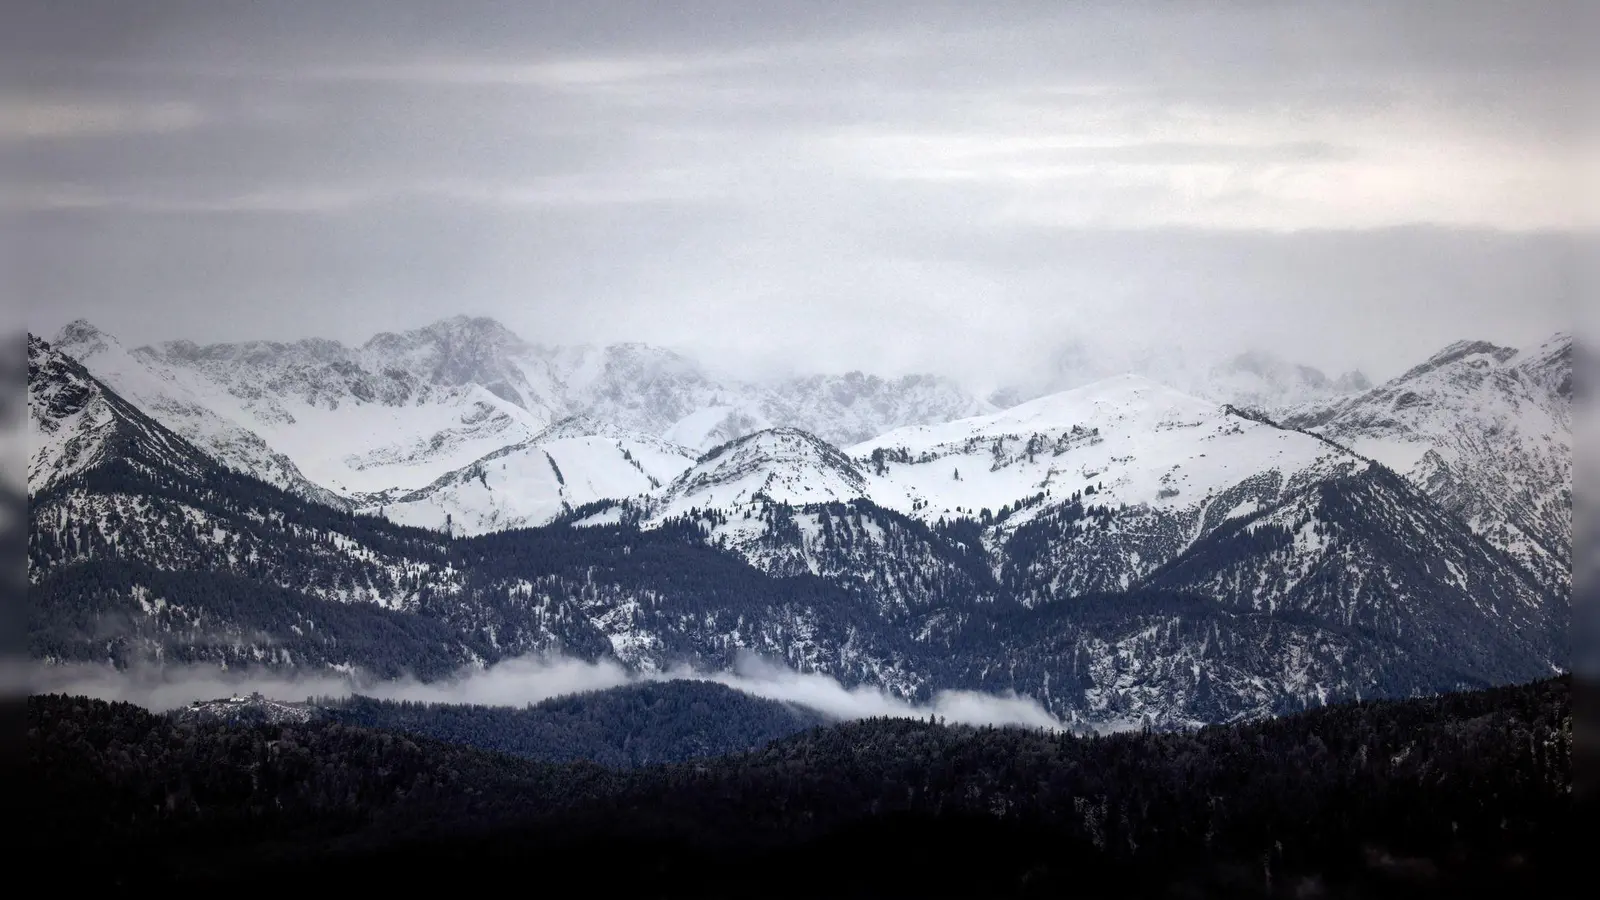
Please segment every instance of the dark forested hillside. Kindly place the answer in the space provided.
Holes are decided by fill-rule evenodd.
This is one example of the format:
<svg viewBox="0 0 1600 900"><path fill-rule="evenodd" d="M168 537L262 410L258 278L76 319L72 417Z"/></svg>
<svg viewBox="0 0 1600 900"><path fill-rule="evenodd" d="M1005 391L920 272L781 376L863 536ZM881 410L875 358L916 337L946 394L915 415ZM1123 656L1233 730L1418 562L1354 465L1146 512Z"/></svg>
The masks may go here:
<svg viewBox="0 0 1600 900"><path fill-rule="evenodd" d="M1096 738L880 718L805 732L750 753L624 772L590 764L552 765L331 722L230 727L220 723L181 723L122 704L53 695L28 700L28 746L34 790L25 849L37 863L73 872L77 883L345 886L473 886L493 878L583 877L595 891L680 896L816 895L1147 896L1555 896L1572 843L1570 682L1561 680L1414 700L1339 705L1280 719L1180 733L1132 733Z"/></svg>
<svg viewBox="0 0 1600 900"><path fill-rule="evenodd" d="M628 768L721 755L752 749L825 722L818 713L789 704L756 697L715 683L683 680L646 683L556 698L522 708L411 702L384 701L361 696L317 702L318 716L348 725L407 733L547 762L590 760L613 768Z"/></svg>

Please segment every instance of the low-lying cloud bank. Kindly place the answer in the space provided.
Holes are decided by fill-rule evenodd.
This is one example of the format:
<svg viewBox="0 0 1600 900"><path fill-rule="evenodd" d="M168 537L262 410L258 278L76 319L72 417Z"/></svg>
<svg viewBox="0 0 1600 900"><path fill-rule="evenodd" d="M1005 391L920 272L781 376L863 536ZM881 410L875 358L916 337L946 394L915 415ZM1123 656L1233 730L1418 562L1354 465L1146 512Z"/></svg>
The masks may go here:
<svg viewBox="0 0 1600 900"><path fill-rule="evenodd" d="M29 663L11 666L0 673L0 688L8 695L62 693L133 703L155 711L167 711L193 702L253 692L284 701L358 694L383 699L519 707L570 694L602 690L649 681L694 680L713 682L755 696L803 706L840 721L879 716L914 718L939 717L952 724L1011 726L1064 730L1068 727L1032 698L967 691L940 691L929 704L913 704L874 686L847 687L827 675L797 672L753 656L742 657L730 672L705 672L683 669L647 674L631 672L612 661L589 662L558 656L530 656L506 660L483 669L466 670L449 679L427 682L408 679L373 681L356 675L284 673L258 670L228 670L211 665L147 666L118 670L106 665Z"/></svg>
<svg viewBox="0 0 1600 900"><path fill-rule="evenodd" d="M837 719L845 720L878 716L925 718L934 715L953 723L973 725L1010 725L1061 730L1066 727L1035 700L1011 694L997 695L966 691L941 691L928 706L911 704L873 685L847 688L831 677L813 673L799 673L750 655L738 661L733 672L709 675L675 674L670 677L696 677L721 684L753 695L805 706Z"/></svg>

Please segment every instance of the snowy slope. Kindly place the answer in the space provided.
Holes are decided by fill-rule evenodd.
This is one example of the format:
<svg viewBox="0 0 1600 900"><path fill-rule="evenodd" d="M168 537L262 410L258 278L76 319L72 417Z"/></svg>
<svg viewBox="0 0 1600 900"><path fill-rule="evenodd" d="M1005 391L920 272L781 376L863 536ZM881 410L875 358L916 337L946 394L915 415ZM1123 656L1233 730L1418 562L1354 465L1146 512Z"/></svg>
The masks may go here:
<svg viewBox="0 0 1600 900"><path fill-rule="evenodd" d="M1493 543L1534 571L1545 584L1563 588L1570 580L1572 533L1572 438L1571 434L1572 338L1564 334L1522 351L1483 342L1458 342L1388 383L1338 402L1297 407L1280 414L1285 425L1315 430L1398 472Z"/></svg>
<svg viewBox="0 0 1600 900"><path fill-rule="evenodd" d="M226 408L230 405L215 393L203 393L205 385L194 385L152 358L137 358L126 350L117 339L81 319L64 327L52 345L84 365L95 377L168 428L188 440L222 464L246 472L307 499L331 505L344 505L341 498L306 478L292 460L270 447L258 434L215 411L216 407Z"/></svg>
<svg viewBox="0 0 1600 900"><path fill-rule="evenodd" d="M1256 513L1337 476L1363 471L1368 462L1312 435L1281 429L1136 376L1122 376L989 415L896 430L842 452L816 437L794 429L765 430L714 449L671 483L627 504L647 528L685 517L700 519L708 539L733 549L766 572L808 572L844 582L872 581L891 596L877 597L901 608L934 604L939 597L983 598L1000 591L997 576L1023 603L1032 604L1088 592L1127 589L1225 522ZM983 546L974 547L938 530L961 519L976 527ZM927 583L909 587L900 558L926 561ZM578 524L602 524L633 517L620 508L591 515ZM969 572L970 552L982 554L988 576Z"/></svg>
<svg viewBox="0 0 1600 900"><path fill-rule="evenodd" d="M690 521L707 543L735 552L762 572L781 577L816 575L850 592L862 605L889 619L900 619L958 598L961 605L989 603L996 593L986 563L974 549L949 543L920 522L874 504L867 495L869 481L859 466L826 441L794 428L767 429L714 448L673 481L643 496L586 510L573 524L587 527L633 520L648 530Z"/></svg>
<svg viewBox="0 0 1600 900"><path fill-rule="evenodd" d="M185 442L166 431L116 394L106 391L81 365L36 336L28 335L28 449L27 481L29 496L41 494L95 468L113 461L146 468L159 465L172 471L193 474L211 465L209 459Z"/></svg>
<svg viewBox="0 0 1600 900"><path fill-rule="evenodd" d="M1481 676L1504 681L1527 680L1558 671L1569 660L1569 615L1547 597L1522 568L1508 564L1503 554L1392 472L1376 465L1361 474L1335 479L1230 528L1215 531L1153 577L1152 586L1204 593L1239 608L1268 612L1291 611L1409 644L1417 654L1430 659L1476 660ZM1496 672L1499 663L1514 668Z"/></svg>
<svg viewBox="0 0 1600 900"><path fill-rule="evenodd" d="M682 474L650 497L650 523L684 515L695 509L732 509L763 503L801 505L814 503L847 502L866 497L866 480L856 465L835 447L812 435L794 428L764 430L713 449Z"/></svg>
<svg viewBox="0 0 1600 900"><path fill-rule="evenodd" d="M851 447L847 452L871 473L871 496L878 504L930 520L953 515L980 515L985 508L996 514L1005 506L1055 504L1079 494L1092 495L1094 504L1173 510L1200 509L1235 485L1268 472L1280 472L1286 490L1333 472L1361 466L1362 462L1320 440L1248 419L1140 376L1124 375L1028 402L994 415L900 429ZM1023 522L1031 513L1024 511L1014 521Z"/></svg>
<svg viewBox="0 0 1600 900"><path fill-rule="evenodd" d="M424 485L499 448L530 438L554 418L538 387L527 384L521 370L506 359L523 345L492 321L460 318L403 335L382 334L357 350L327 340L305 340L290 344L262 342L201 346L179 341L135 350L134 357L171 370L223 416L244 423L299 466L311 480L342 495Z"/></svg>
<svg viewBox="0 0 1600 900"><path fill-rule="evenodd" d="M505 529L543 525L572 509L606 499L625 498L643 494L670 481L693 463L695 454L682 447L582 417L571 417L551 426L529 440L502 448L417 490L389 492L360 496L357 503L359 511L381 514L398 523L470 535Z"/></svg>

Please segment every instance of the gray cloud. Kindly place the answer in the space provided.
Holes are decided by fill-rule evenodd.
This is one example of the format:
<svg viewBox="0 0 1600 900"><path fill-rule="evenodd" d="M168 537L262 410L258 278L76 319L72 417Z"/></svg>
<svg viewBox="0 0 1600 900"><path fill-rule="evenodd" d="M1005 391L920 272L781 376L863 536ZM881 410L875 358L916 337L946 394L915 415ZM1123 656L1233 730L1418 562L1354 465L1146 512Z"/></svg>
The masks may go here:
<svg viewBox="0 0 1600 900"><path fill-rule="evenodd" d="M324 335L351 340L463 311L494 315L536 341L641 339L713 355L736 367L934 369L989 384L1058 338L1178 341L1217 353L1263 344L1320 366L1394 372L1461 336L1525 343L1568 325L1574 253L1600 223L1574 188L1593 128L1584 111L1596 76L1581 2L1348 4L757 3L437 4L356 0L338 3L20 3L0 44L0 239L15 248L17 285L40 332L84 314L135 343L180 336L204 340Z"/></svg>

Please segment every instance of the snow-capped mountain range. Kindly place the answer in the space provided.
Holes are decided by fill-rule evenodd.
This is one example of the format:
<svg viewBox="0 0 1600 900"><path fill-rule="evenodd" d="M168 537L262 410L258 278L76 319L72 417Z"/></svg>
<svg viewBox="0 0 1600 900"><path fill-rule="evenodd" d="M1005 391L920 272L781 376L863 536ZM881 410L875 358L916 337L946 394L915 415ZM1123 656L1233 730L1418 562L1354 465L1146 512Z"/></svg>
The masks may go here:
<svg viewBox="0 0 1600 900"><path fill-rule="evenodd" d="M1196 538L1201 521L1214 525L1255 511L1277 495L1240 500L1225 510L1211 510L1220 497L1231 497L1241 483L1270 480L1281 494L1337 473L1361 471L1368 462L1311 435L1276 428L1130 374L1029 402L996 414L899 429L841 451L805 433L789 429L767 430L718 448L668 484L642 498L645 523L669 520L699 509L730 513L729 533L748 532L741 513L755 506L864 501L931 524L943 519L972 518L986 525L999 519L1001 533L1009 533L1040 514L1074 498L1121 510L1131 508L1191 524ZM1133 563L1124 574L1137 578L1141 563Z"/></svg>
<svg viewBox="0 0 1600 900"><path fill-rule="evenodd" d="M491 319L456 317L415 331L379 334L357 349L317 338L290 343L255 342L202 346L180 340L131 350L85 321L70 323L52 342L122 394L229 465L319 502L347 502L364 495L420 490L501 450L536 439L547 428L574 415L632 433L640 441L664 440L696 452L765 427L794 426L843 444L858 441L899 425L946 420L991 409L949 380L926 375L886 379L857 372L753 384L714 379L692 359L641 344L550 348L529 344Z"/></svg>
<svg viewBox="0 0 1600 900"><path fill-rule="evenodd" d="M223 464L317 502L463 535L542 525L597 501L630 501L657 522L691 509L736 506L754 496L794 504L860 499L926 521L1007 510L1012 528L1093 481L1101 502L1141 510L1148 533L1167 532L1219 514L1210 505L1239 483L1271 476L1285 487L1309 467L1328 464L1332 448L1296 431L1314 433L1397 471L1558 590L1569 584L1571 532L1571 337L1563 334L1527 351L1463 341L1376 388L1354 371L1336 379L1256 351L1204 369L1182 354L1115 357L1067 344L1042 383L1095 380L1000 410L992 403L1029 393L1018 388L981 401L940 377L810 376L757 385L718 380L689 358L644 344L547 348L529 343L492 320L462 316L409 332L379 334L357 349L327 340L199 346L181 340L132 350L82 320L65 327L53 344L131 402ZM1148 546L1118 568L1129 578L1161 559ZM1143 375L1103 374L1117 365L1163 373L1185 389ZM1279 419L1289 432L1253 438ZM732 479L729 471L756 472L761 483ZM760 440L725 450L751 434Z"/></svg>
<svg viewBox="0 0 1600 900"><path fill-rule="evenodd" d="M1570 591L1547 560L1570 548L1570 467L1539 448L1569 444L1570 338L1521 353L1479 345L1452 348L1387 385L1285 418L1216 403L1136 375L1121 375L1000 410L897 426L842 447L796 425L759 428L700 452L662 436L708 408L670 405L700 387L597 390L609 362L569 381L537 381L533 361L554 359L485 324L459 319L438 336L383 336L358 352L324 342L199 348L178 344L130 351L82 324L66 330L65 342L127 386L131 399L59 347L29 339L30 479L30 642L40 659L205 659L233 664L432 675L546 649L657 671L684 662L721 667L746 650L912 698L941 687L1021 691L1071 720L1189 723L1267 714L1336 697L1407 693L1525 678L1566 665ZM418 407L438 429L403 470L438 472L422 485L334 493L307 475L394 445ZM538 426L577 396L604 398L655 432L573 413ZM1444 461L1403 469L1389 444ZM1526 469L1483 483L1490 460ZM338 451L303 452L321 427ZM266 445L276 482L250 470ZM639 359L637 347L586 359Z"/></svg>

